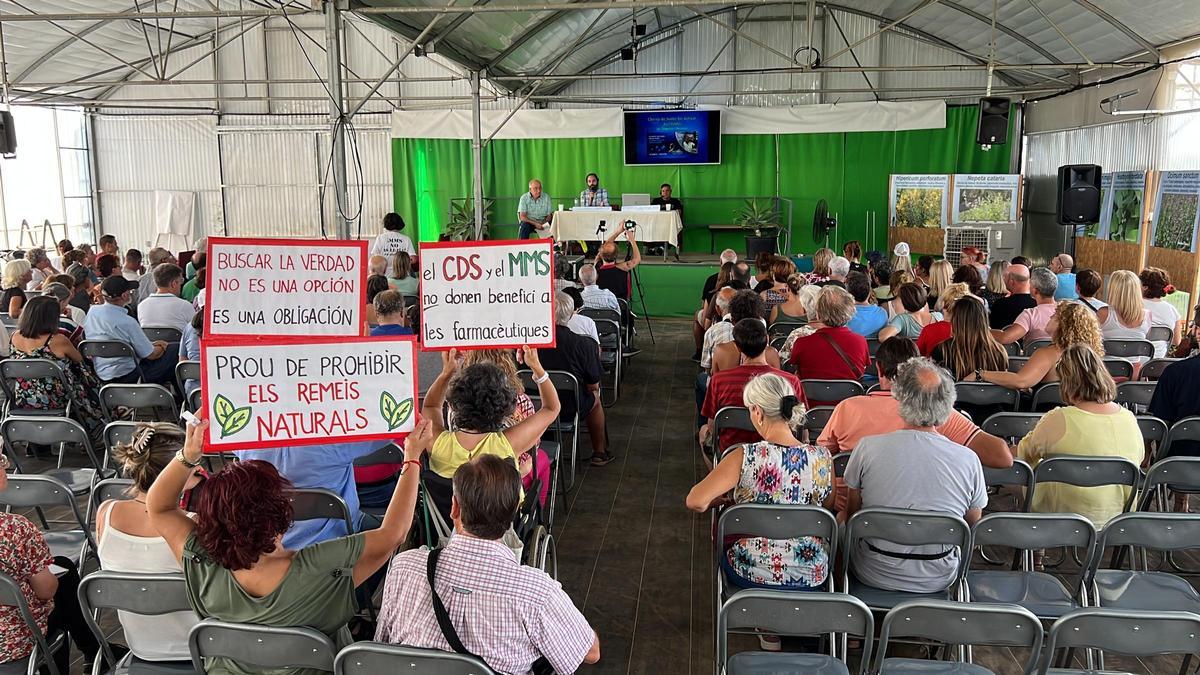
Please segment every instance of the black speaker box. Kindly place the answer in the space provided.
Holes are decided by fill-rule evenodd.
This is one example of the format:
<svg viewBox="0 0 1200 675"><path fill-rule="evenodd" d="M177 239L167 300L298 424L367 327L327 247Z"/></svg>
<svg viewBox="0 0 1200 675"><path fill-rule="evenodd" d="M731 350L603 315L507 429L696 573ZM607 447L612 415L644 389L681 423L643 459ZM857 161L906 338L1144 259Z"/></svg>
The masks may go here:
<svg viewBox="0 0 1200 675"><path fill-rule="evenodd" d="M15 157L17 146L14 119L10 110L0 111L0 156L9 157Z"/></svg>
<svg viewBox="0 0 1200 675"><path fill-rule="evenodd" d="M1001 97L986 97L980 99L976 143L982 145L1001 145L1007 142L1009 123L1010 99Z"/></svg>
<svg viewBox="0 0 1200 675"><path fill-rule="evenodd" d="M1090 224L1098 222L1100 218L1101 174L1102 170L1100 166L1091 164L1061 165L1058 170L1058 187L1056 205L1057 222L1064 225Z"/></svg>

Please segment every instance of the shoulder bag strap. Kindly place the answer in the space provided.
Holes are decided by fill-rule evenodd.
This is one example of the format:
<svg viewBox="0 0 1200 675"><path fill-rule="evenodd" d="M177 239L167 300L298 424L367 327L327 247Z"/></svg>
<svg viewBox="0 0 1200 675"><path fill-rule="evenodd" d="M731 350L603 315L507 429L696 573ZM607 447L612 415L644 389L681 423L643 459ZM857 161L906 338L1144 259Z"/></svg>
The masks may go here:
<svg viewBox="0 0 1200 675"><path fill-rule="evenodd" d="M817 332L835 351L845 364L850 367L851 371L855 374L855 379L862 379L863 373L858 365L852 361L838 343L825 332Z"/></svg>
<svg viewBox="0 0 1200 675"><path fill-rule="evenodd" d="M438 557L443 549L439 547L431 550L428 555L426 567L428 581L430 588L432 602L436 617L444 637L455 652L476 658L480 658L468 650L461 641L450 619L445 607L437 593L434 582Z"/></svg>

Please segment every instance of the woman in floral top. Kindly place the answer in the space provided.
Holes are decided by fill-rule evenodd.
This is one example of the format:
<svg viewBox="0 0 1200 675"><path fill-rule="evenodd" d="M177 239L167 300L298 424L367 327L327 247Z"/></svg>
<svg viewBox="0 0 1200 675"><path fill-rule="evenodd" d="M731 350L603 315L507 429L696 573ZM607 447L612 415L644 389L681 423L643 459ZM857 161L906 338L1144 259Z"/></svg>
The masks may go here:
<svg viewBox="0 0 1200 675"><path fill-rule="evenodd" d="M804 423L805 409L785 379L775 374L763 374L750 380L743 390L743 401L750 412L750 419L763 441L733 448L709 475L692 489L687 498L688 508L701 513L726 501L726 494L732 489L735 503L832 505L832 456L826 449L801 442L796 437ZM748 588L771 588L812 589L822 586L828 577L830 564L825 541L805 536L799 539L775 540L760 538L741 538L732 544L723 559L723 566L734 584Z"/></svg>

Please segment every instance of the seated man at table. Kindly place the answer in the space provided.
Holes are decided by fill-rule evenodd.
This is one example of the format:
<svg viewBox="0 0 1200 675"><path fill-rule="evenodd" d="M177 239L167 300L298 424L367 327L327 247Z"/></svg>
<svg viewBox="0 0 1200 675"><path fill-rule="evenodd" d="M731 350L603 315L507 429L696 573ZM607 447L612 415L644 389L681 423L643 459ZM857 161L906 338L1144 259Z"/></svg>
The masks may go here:
<svg viewBox="0 0 1200 675"><path fill-rule="evenodd" d="M528 192L523 194L519 199L518 213L520 225L519 234L519 239L528 239L536 232L540 232L549 229L553 215L553 209L549 195L543 194L541 181L533 178L528 185Z"/></svg>
<svg viewBox="0 0 1200 675"><path fill-rule="evenodd" d="M682 220L684 207L681 201L677 198L672 197L672 186L668 183L663 183L660 187L660 196L652 199L650 204L660 206L660 210L669 210L678 212Z"/></svg>
<svg viewBox="0 0 1200 675"><path fill-rule="evenodd" d="M597 173L589 173L586 178L587 187L580 194L579 201L582 206L593 207L606 207L610 206L608 194L607 190L599 186L599 179Z"/></svg>

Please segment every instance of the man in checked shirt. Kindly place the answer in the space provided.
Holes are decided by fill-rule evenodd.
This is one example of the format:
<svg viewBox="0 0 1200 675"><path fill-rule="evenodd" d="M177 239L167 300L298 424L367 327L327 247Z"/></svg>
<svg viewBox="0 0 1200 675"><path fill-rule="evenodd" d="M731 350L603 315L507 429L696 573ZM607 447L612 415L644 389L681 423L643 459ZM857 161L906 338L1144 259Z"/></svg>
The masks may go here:
<svg viewBox="0 0 1200 675"><path fill-rule="evenodd" d="M483 453L460 467L454 475L451 515L455 532L438 556L434 578L436 592L464 649L487 663L495 672L516 675L528 674L537 660L544 657L558 674L574 673L582 663L595 664L600 658L599 638L558 582L536 568L521 565L502 537L514 522L520 499L520 478L511 460ZM453 651L436 617L427 571L430 552L423 548L402 552L393 559L386 580L375 640L408 646Z"/></svg>

